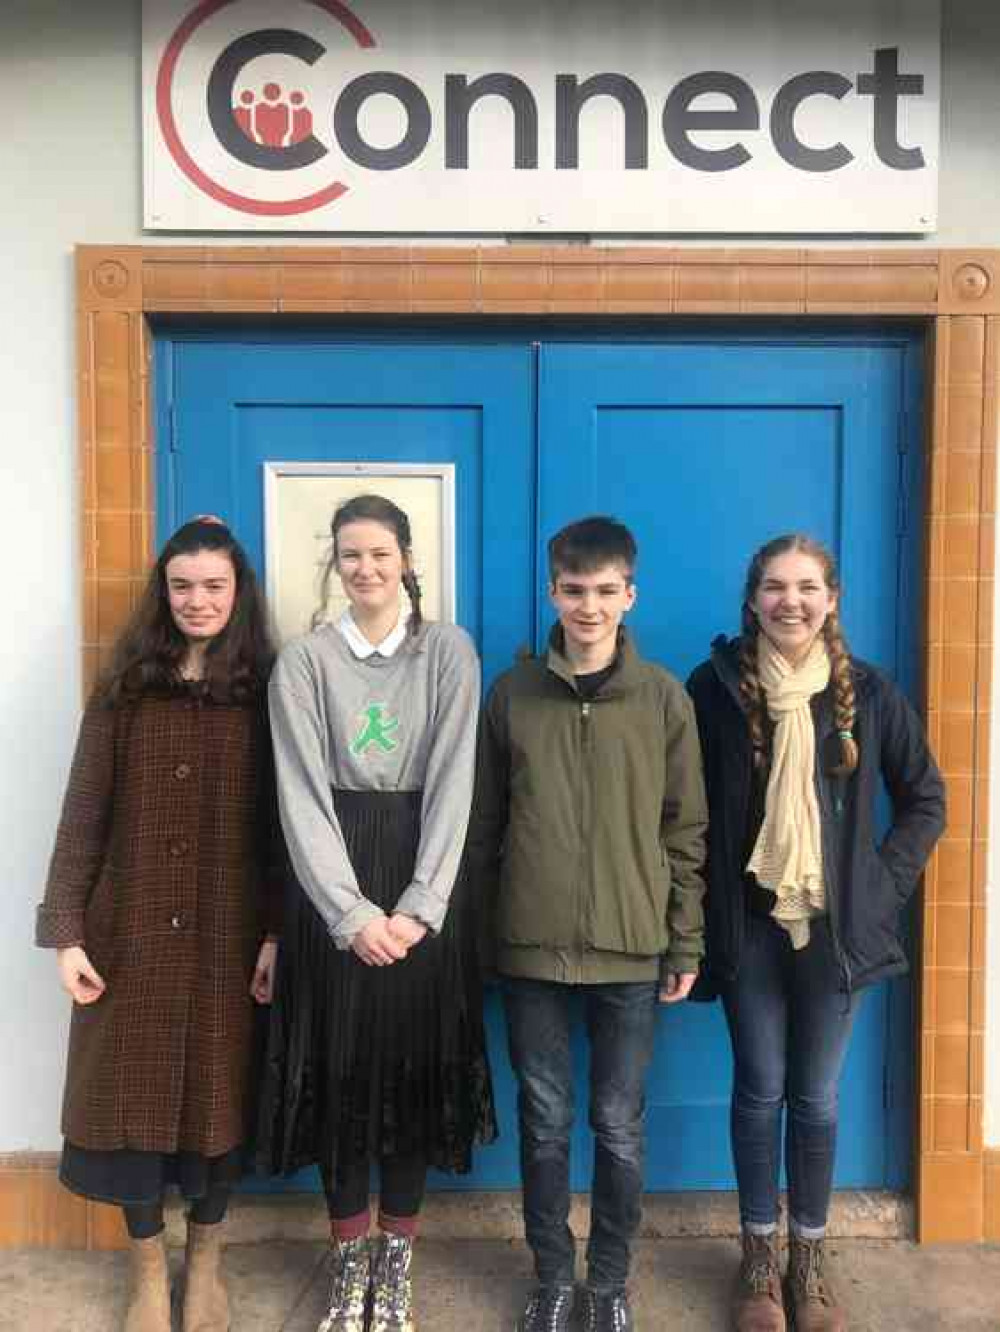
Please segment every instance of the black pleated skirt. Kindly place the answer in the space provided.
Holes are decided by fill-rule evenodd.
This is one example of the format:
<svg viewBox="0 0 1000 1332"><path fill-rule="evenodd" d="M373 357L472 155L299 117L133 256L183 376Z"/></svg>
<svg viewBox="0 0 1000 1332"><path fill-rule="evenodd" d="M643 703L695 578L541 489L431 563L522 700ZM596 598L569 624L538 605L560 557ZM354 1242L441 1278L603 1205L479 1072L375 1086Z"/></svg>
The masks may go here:
<svg viewBox="0 0 1000 1332"><path fill-rule="evenodd" d="M301 889L292 893L281 943L265 1062L257 1147L258 1166L269 1173L291 1173L314 1162L335 1171L339 1163L421 1153L434 1168L461 1173L470 1170L473 1145L495 1139L496 1125L483 1026L475 902L464 875L460 873L440 935L428 935L400 961L385 967L367 966L351 951L337 951L318 912ZM421 793L334 790L335 805L352 865L367 897L389 914L411 880L420 832Z"/></svg>

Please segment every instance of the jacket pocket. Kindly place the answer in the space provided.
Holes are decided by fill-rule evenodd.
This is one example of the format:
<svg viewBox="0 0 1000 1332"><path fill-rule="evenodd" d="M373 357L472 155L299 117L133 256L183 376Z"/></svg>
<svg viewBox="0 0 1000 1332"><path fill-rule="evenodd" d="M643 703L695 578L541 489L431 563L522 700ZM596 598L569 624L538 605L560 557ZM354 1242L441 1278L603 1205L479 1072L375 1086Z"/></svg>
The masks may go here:
<svg viewBox="0 0 1000 1332"><path fill-rule="evenodd" d="M527 820L510 836L501 870L497 906L497 936L504 942L521 946L568 947L579 939L582 886L584 867L571 846L554 846L541 828Z"/></svg>
<svg viewBox="0 0 1000 1332"><path fill-rule="evenodd" d="M651 846L647 843L642 854L633 855L624 871L619 861L611 857L598 866L595 876L595 891L588 910L588 942L600 950L649 957L663 953L668 947L667 918L671 879L671 867L659 844Z"/></svg>
<svg viewBox="0 0 1000 1332"><path fill-rule="evenodd" d="M859 976L885 969L898 969L905 961L901 930L901 915L905 899L893 875L873 846L866 872L860 876L855 886L850 935L848 942L855 974Z"/></svg>
<svg viewBox="0 0 1000 1332"><path fill-rule="evenodd" d="M882 881L887 895L897 915L905 903L907 896L906 892L901 889L899 882L880 852L876 850L874 854L878 864Z"/></svg>

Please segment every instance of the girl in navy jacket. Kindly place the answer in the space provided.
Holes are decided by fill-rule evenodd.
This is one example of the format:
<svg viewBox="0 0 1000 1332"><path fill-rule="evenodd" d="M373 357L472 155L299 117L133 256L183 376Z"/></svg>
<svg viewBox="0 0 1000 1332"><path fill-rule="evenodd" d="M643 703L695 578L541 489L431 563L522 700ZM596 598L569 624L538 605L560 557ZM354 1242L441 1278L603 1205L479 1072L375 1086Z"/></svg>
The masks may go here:
<svg viewBox="0 0 1000 1332"><path fill-rule="evenodd" d="M838 1081L863 987L907 969L899 917L944 826L944 788L922 726L902 692L881 671L849 655L838 617L839 581L832 555L808 536L778 536L754 554L747 574L739 639L714 641L711 656L689 678L704 755L709 814L706 961L698 993L723 1000L735 1061L731 1130L743 1230L743 1256L733 1312L736 1332L780 1332L787 1326L776 1257L782 1109L786 1112L785 1160L789 1195L790 1258L785 1296L797 1332L841 1332L847 1324L823 1270L823 1246L836 1145ZM884 782L893 812L889 831L877 841L874 802Z"/></svg>

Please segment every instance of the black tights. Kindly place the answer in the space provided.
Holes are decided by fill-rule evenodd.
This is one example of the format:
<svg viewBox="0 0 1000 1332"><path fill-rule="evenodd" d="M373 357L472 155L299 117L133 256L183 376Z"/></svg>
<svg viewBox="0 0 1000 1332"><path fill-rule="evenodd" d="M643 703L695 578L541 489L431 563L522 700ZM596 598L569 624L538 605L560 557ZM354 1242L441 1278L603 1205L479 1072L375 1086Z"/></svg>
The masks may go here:
<svg viewBox="0 0 1000 1332"><path fill-rule="evenodd" d="M425 1189L427 1162L423 1155L385 1157L379 1162L380 1185L380 1210L384 1215L403 1218L414 1217L419 1213ZM320 1167L329 1216L333 1220L342 1220L354 1217L367 1210L369 1203L370 1162L366 1157L349 1161L339 1161L334 1176L327 1166Z"/></svg>
<svg viewBox="0 0 1000 1332"><path fill-rule="evenodd" d="M153 1238L160 1234L164 1227L163 1198L156 1202L125 1205L123 1211L129 1236L134 1240L143 1240ZM215 1185L206 1194L192 1202L188 1214L189 1219L199 1225L213 1225L221 1222L226 1214L232 1190L230 1185Z"/></svg>

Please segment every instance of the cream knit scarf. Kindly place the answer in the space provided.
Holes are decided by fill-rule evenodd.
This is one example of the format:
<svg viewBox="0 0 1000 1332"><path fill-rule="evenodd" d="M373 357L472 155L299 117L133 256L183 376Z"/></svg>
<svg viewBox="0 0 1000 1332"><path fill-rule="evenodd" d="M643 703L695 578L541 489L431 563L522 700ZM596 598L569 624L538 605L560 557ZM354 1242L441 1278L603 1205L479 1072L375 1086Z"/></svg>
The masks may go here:
<svg viewBox="0 0 1000 1332"><path fill-rule="evenodd" d="M815 735L810 706L810 698L827 687L831 669L825 642L818 635L805 659L797 667L788 662L762 632L758 639L758 668L770 718L775 723L770 774L766 791L764 820L747 867L759 883L778 897L771 915L789 933L793 948L800 949L809 942L809 920L826 909L819 810L814 785Z"/></svg>

